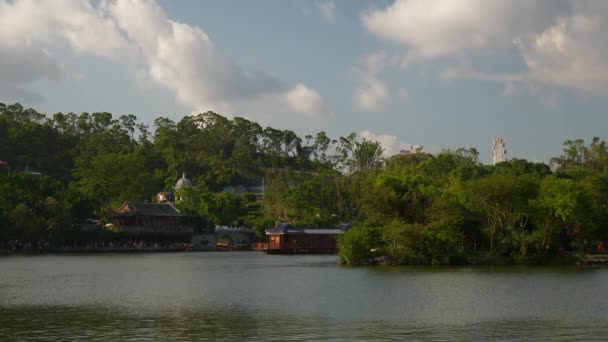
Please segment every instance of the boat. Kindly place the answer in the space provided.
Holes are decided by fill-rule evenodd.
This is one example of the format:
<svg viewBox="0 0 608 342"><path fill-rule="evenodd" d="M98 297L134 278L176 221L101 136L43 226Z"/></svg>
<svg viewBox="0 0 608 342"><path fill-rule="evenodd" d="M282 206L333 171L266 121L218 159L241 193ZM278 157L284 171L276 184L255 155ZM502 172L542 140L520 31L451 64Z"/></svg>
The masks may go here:
<svg viewBox="0 0 608 342"><path fill-rule="evenodd" d="M350 228L350 224L343 224L335 228L313 228L295 227L287 223L282 223L271 229L266 229L266 241L255 243L251 246L253 250L262 251L268 254L332 254L337 253L337 237Z"/></svg>

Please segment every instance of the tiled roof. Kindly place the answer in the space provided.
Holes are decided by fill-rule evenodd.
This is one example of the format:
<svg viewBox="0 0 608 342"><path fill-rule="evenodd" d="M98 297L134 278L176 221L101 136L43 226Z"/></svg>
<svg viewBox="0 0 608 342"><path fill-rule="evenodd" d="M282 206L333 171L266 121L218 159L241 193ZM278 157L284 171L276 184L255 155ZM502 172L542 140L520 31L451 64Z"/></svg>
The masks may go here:
<svg viewBox="0 0 608 342"><path fill-rule="evenodd" d="M304 228L300 228L294 227L287 223L282 223L273 228L265 230L267 234L276 234L295 233L302 233L304 232Z"/></svg>
<svg viewBox="0 0 608 342"><path fill-rule="evenodd" d="M287 223L282 223L273 228L266 230L266 234L340 234L350 228L350 224L342 224L337 228L317 228L309 229L311 228L294 227Z"/></svg>
<svg viewBox="0 0 608 342"><path fill-rule="evenodd" d="M126 214L129 212L142 215L151 216L182 216L182 214L174 207L170 204L166 203L147 203L125 202L121 208L121 209L127 206L126 210L119 210L122 211L118 214Z"/></svg>

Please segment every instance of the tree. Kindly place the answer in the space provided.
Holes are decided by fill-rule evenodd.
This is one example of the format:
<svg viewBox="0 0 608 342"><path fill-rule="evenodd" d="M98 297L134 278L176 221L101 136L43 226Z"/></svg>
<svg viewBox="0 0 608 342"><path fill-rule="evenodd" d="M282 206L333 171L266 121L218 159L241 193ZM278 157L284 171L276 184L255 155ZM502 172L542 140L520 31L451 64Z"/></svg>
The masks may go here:
<svg viewBox="0 0 608 342"><path fill-rule="evenodd" d="M540 228L535 235L535 242L539 254L546 255L552 247L553 239L557 231L564 230L573 235L592 224L594 215L593 210L595 206L589 190L582 184L570 179L562 179L552 176L544 179L541 184L538 198L533 203L536 209Z"/></svg>
<svg viewBox="0 0 608 342"><path fill-rule="evenodd" d="M364 264L368 262L370 258L374 253L373 250L378 247L379 237L378 228L371 223L367 222L359 225L354 226L338 237L338 247L340 260L347 264Z"/></svg>
<svg viewBox="0 0 608 342"><path fill-rule="evenodd" d="M78 191L101 206L99 214L104 215L111 212L113 208L118 207L124 200L139 201L146 201L152 199L156 191L160 186L156 183L152 174L146 169L143 157L139 153L118 153L100 154L94 157L90 163L84 163L78 166L75 173L77 180L74 185Z"/></svg>
<svg viewBox="0 0 608 342"><path fill-rule="evenodd" d="M321 166L326 167L333 167L336 161L335 150L335 146L338 141L330 139L324 131L322 131L315 134L314 141L311 147L311 155ZM313 136L307 136L307 139L313 139Z"/></svg>
<svg viewBox="0 0 608 342"><path fill-rule="evenodd" d="M429 210L428 218L429 222L425 228L425 235L429 254L434 263L451 263L457 257L464 252L464 244L465 234L463 225L465 220L464 209L458 201L457 196L452 193L453 189L447 189L434 197L432 206Z"/></svg>
<svg viewBox="0 0 608 342"><path fill-rule="evenodd" d="M428 254L425 248L423 226L415 224L407 224L401 220L397 219L393 219L389 223L385 225L382 231L382 240L385 244L387 254L391 259L393 263L402 264L419 264L428 262Z"/></svg>
<svg viewBox="0 0 608 342"><path fill-rule="evenodd" d="M530 209L529 203L531 199L535 198L538 190L538 181L532 177L526 176L492 175L472 181L469 185L469 189L465 204L472 210L480 214L485 222L484 226L490 238L490 253L494 253L494 242L497 234L509 233L504 237L513 239L519 246L520 256L525 256L527 252L529 231Z"/></svg>
<svg viewBox="0 0 608 342"><path fill-rule="evenodd" d="M553 173L546 164L514 159L492 166L479 164L479 152L473 148L462 148L433 155L421 152L384 158L381 144L377 141L359 140L354 133L333 140L323 131L305 136L305 141L292 130L265 127L241 117L231 119L213 112L185 116L178 122L162 117L155 120L153 133L132 114L115 117L110 113L58 113L48 116L17 104L0 104L0 158L11 166L0 171L0 239L26 239L33 242L67 237L80 222L92 216L105 216L125 200L151 201L156 192L169 189L184 171L197 185L179 194L188 200L175 204L184 212L191 214L201 232L214 224L245 224L261 233L278 220L305 226L328 226L343 222L353 222L355 228L340 239L340 256L348 262L364 262L380 253L397 263L449 263L467 254L467 247L477 252L479 240L483 249L525 262L528 252L549 257L562 248L586 251L595 243L608 238L608 144L596 137L588 145L581 139L565 141L563 155L554 159L557 169ZM263 204L250 195L242 196L221 192L228 186L251 186L265 184Z"/></svg>
<svg viewBox="0 0 608 342"><path fill-rule="evenodd" d="M363 174L381 166L383 161L382 158L382 154L384 150L379 142L364 139L360 142L356 141L355 142L351 163L351 170L354 172Z"/></svg>
<svg viewBox="0 0 608 342"><path fill-rule="evenodd" d="M217 193L206 193L201 199L201 213L210 218L212 222L221 225L234 226L240 224L245 213L241 197L228 192L221 192Z"/></svg>
<svg viewBox="0 0 608 342"><path fill-rule="evenodd" d="M522 159L512 159L507 161L499 163L494 166L494 172L498 174L505 174L517 176L527 175L535 177L541 179L551 174L551 170L549 166L543 163L538 163L530 162L526 160Z"/></svg>
<svg viewBox="0 0 608 342"><path fill-rule="evenodd" d="M552 162L559 166L559 168L564 169L575 167L583 167L600 171L605 173L608 172L608 146L605 141L600 140L598 137L594 137L590 145L586 146L583 139L567 140L564 144L563 154L559 157L552 159Z"/></svg>

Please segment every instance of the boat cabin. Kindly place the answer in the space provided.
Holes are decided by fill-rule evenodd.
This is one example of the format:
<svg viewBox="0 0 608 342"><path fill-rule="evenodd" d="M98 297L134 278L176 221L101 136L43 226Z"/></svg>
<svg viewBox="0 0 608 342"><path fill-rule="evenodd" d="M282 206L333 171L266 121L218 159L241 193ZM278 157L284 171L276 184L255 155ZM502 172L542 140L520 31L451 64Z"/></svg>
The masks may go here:
<svg viewBox="0 0 608 342"><path fill-rule="evenodd" d="M336 228L312 228L294 227L289 224L284 223L266 231L266 242L252 245L254 249L263 251L270 254L282 254L303 253L320 254L337 252L337 236L344 233L350 226L350 224L343 224Z"/></svg>

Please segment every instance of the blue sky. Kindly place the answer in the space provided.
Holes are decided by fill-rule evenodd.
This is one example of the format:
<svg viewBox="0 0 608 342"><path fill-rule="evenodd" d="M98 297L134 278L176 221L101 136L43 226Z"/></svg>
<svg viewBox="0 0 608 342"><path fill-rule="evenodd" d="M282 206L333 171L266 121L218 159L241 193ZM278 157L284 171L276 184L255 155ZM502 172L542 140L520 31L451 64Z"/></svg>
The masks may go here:
<svg viewBox="0 0 608 342"><path fill-rule="evenodd" d="M559 154L565 139L604 137L608 121L606 110L608 86L607 2L555 0L535 1L478 0L316 1L204 1L130 0L70 1L0 0L0 81L0 102L20 102L46 113L110 111L116 115L134 113L147 124L160 115L177 120L191 113L213 110L227 116L242 115L265 125L293 130L302 135L324 130L333 137L355 132L366 138L379 140L391 154L408 144L422 145L428 152L437 152L444 148L475 147L480 151L482 161L488 162L492 135L505 138L510 156L544 162Z"/></svg>

